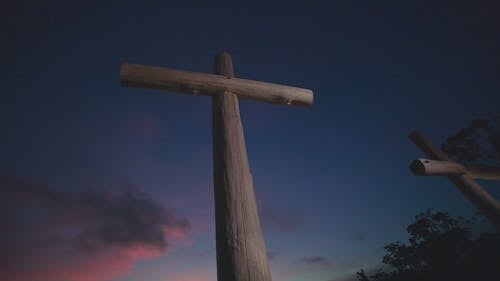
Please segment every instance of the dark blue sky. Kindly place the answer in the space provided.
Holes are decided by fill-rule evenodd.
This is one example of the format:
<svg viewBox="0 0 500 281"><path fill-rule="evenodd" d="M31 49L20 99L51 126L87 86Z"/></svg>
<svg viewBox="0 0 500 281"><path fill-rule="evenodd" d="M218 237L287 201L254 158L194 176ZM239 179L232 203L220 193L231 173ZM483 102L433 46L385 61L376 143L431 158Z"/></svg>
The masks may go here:
<svg viewBox="0 0 500 281"><path fill-rule="evenodd" d="M0 12L1 49L0 160L1 183L9 198L8 206L2 209L1 222L14 225L1 241L9 255L24 261L28 252L33 254L24 263L28 273L8 262L1 262L0 271L14 281L47 279L52 281L215 280L215 241L213 213L210 98L120 87L119 68L123 61L211 73L215 53L225 50L231 53L237 77L313 89L315 104L309 108L277 106L247 101L240 103L249 155L274 281L315 281L344 280L361 268L370 268L381 258L383 244L405 238L405 227L418 212L431 208L467 215L476 211L449 182L441 178L418 178L407 169L410 161L423 155L407 138L408 133L418 128L437 145L475 119L500 115L500 40L498 36L500 6L493 1L319 1L302 2L230 1L8 1ZM146 214L158 220L148 220L146 226L165 235L154 240L150 233L132 233L120 244L103 230L109 223L124 231L130 231L130 217L142 218ZM90 240L101 245L89 252L74 242ZM499 183L484 182L486 188L499 198ZM64 241L50 248L52 241Z"/></svg>

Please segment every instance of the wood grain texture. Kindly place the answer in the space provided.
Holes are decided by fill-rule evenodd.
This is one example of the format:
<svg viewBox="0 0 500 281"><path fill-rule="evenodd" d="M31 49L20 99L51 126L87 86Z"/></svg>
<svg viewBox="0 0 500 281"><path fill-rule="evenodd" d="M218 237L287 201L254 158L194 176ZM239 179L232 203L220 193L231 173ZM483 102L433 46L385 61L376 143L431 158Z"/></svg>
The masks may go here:
<svg viewBox="0 0 500 281"><path fill-rule="evenodd" d="M449 161L443 161L427 159L417 159L412 162L410 166L411 171L415 174L421 176L441 176L460 175L468 173L465 167L455 162Z"/></svg>
<svg viewBox="0 0 500 281"><path fill-rule="evenodd" d="M216 229L217 275L219 281L272 281L268 263L266 250L258 215L253 186L253 182L248 161L237 96L231 92L225 91L214 95L212 99L213 119L213 152ZM216 56L214 68L215 73L233 78L233 71L231 57L226 53L222 53Z"/></svg>
<svg viewBox="0 0 500 281"><path fill-rule="evenodd" d="M481 211L486 215L491 222L500 228L500 203L494 198L470 177L466 174L460 175L447 176L463 194L471 202ZM433 159L444 161L452 161L447 155L436 147L418 131L414 131L408 137L426 154Z"/></svg>
<svg viewBox="0 0 500 281"><path fill-rule="evenodd" d="M472 178L482 179L487 180L500 180L500 168L496 167L484 166L466 166L467 172L468 170L468 175Z"/></svg>
<svg viewBox="0 0 500 281"><path fill-rule="evenodd" d="M212 95L226 91L231 92L236 95L241 99L255 100L275 104L310 106L313 102L313 93L311 90L288 86L245 79L234 78L227 75L219 74L209 74L177 70L166 68L124 63L121 65L120 72L121 84L127 86L163 90L193 95Z"/></svg>
<svg viewBox="0 0 500 281"><path fill-rule="evenodd" d="M483 166L470 166L472 165L465 166L453 161L445 161L426 159L417 159L412 162L410 166L411 171L415 174L421 176L443 176L460 175L465 174L471 178L475 179L494 180L500 180L500 168L495 167Z"/></svg>

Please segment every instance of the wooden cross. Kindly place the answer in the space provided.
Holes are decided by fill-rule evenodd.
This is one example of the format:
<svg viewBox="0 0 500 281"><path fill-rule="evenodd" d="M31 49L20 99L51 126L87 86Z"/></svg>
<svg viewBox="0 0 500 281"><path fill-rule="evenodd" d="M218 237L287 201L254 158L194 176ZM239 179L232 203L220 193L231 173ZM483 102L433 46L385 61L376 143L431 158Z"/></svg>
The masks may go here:
<svg viewBox="0 0 500 281"><path fill-rule="evenodd" d="M471 201L478 209L482 211L491 222L500 228L500 203L476 182L473 178L490 179L500 179L500 169L480 167L466 167L453 161L443 152L437 148L426 138L419 131L414 131L408 137L426 154L433 159L419 159L415 160L411 163L410 168L414 174L422 176L439 175L446 176L450 179L469 201Z"/></svg>
<svg viewBox="0 0 500 281"><path fill-rule="evenodd" d="M313 101L313 94L311 90L256 81L234 78L232 60L228 53L222 52L215 57L214 74L197 73L135 64L122 64L120 74L122 84L128 86L173 91L186 94L212 96L213 133L213 174L215 199L216 235L217 277L219 281L270 281L271 277L255 199L252 177L249 166L239 109L238 98L249 99L278 104L310 106Z"/></svg>

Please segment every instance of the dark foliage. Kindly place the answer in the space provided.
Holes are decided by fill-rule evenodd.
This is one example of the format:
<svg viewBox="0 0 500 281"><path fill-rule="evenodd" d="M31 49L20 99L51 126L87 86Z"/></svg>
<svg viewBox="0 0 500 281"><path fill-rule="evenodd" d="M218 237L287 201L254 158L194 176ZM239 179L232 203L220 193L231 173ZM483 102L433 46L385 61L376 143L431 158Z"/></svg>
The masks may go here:
<svg viewBox="0 0 500 281"><path fill-rule="evenodd" d="M386 253L382 261L384 266L368 276L363 269L357 273L357 280L362 281L412 281L423 280L427 281L448 280L500 280L500 233L483 233L474 238L471 229L474 220L467 220L461 217L454 218L446 213L429 210L416 216L416 221L408 226L407 230L410 236L407 244L396 242L385 246Z"/></svg>
<svg viewBox="0 0 500 281"><path fill-rule="evenodd" d="M446 142L441 147L442 150L457 161L466 164L470 164L474 162L480 161L486 164L500 166L500 116L489 119L477 119L472 121L469 127L463 128L455 135L448 138Z"/></svg>

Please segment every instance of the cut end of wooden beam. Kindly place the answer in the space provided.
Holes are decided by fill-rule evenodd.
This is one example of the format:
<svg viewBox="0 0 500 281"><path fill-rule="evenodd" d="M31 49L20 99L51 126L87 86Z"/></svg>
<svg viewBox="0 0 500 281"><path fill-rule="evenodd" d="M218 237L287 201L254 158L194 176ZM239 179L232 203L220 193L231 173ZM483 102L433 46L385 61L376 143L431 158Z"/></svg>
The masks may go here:
<svg viewBox="0 0 500 281"><path fill-rule="evenodd" d="M227 51L222 51L216 54L216 58L221 57L229 57L230 60L231 58L231 56L229 52Z"/></svg>
<svg viewBox="0 0 500 281"><path fill-rule="evenodd" d="M411 141L417 145L428 144L429 142L420 131L417 130L413 130L408 136L408 137Z"/></svg>
<svg viewBox="0 0 500 281"><path fill-rule="evenodd" d="M413 161L412 161L409 167L412 173L419 176L426 176L425 170L425 165L419 160L415 160Z"/></svg>
<svg viewBox="0 0 500 281"><path fill-rule="evenodd" d="M214 73L216 74L223 75L229 78L233 78L234 76L234 72L231 55L227 52L224 51L219 53L215 56L214 63Z"/></svg>
<svg viewBox="0 0 500 281"><path fill-rule="evenodd" d="M408 136L410 140L412 140L420 138L422 134L419 131L415 130L411 132Z"/></svg>

